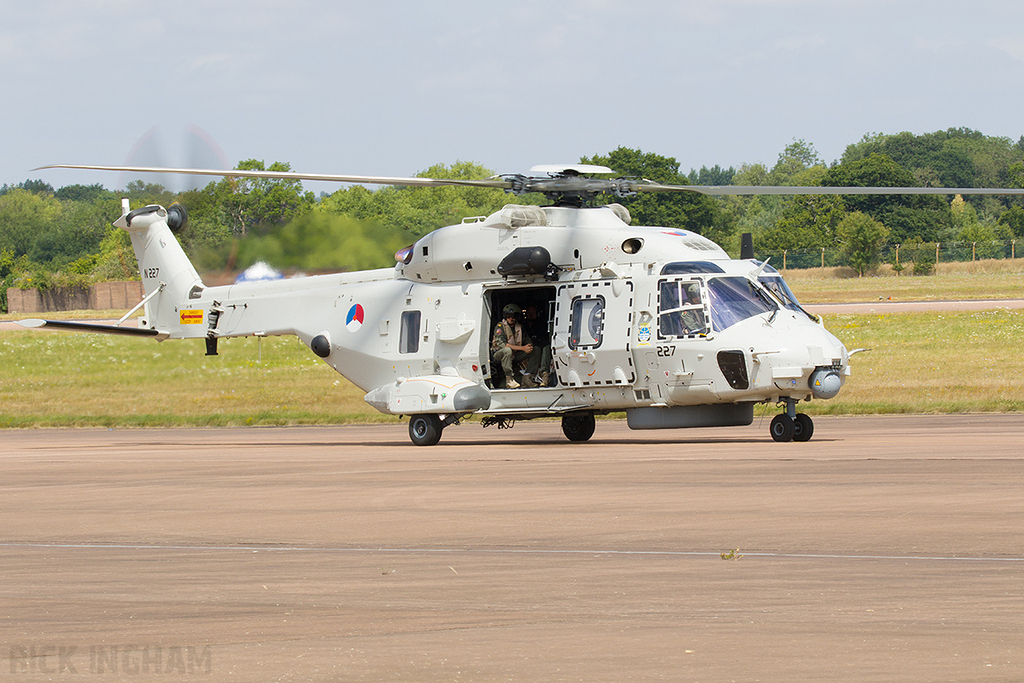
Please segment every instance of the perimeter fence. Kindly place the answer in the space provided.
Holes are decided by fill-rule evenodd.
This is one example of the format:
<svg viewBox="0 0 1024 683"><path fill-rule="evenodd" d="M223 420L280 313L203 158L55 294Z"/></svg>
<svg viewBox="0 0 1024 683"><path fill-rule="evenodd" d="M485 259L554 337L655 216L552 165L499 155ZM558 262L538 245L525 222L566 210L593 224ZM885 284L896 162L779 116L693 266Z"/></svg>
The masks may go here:
<svg viewBox="0 0 1024 683"><path fill-rule="evenodd" d="M1002 241L926 243L916 243L903 245L887 244L880 250L880 262L907 268L912 264L931 264L951 262L967 262L989 259L1017 259L1017 240ZM783 250L777 251L759 250L755 248L755 257L762 261L768 259L773 266L783 269L797 269L825 267L850 267L849 257L840 250L828 248Z"/></svg>

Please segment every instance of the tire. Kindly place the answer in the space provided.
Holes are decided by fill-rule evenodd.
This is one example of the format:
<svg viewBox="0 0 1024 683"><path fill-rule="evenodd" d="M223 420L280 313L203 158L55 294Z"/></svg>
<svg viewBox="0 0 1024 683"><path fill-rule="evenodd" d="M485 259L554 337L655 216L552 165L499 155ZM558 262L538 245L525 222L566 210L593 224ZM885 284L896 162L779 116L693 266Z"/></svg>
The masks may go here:
<svg viewBox="0 0 1024 683"><path fill-rule="evenodd" d="M415 415L410 419L409 426L409 433L412 443L418 446L431 446L437 444L441 437L443 426L439 417L434 414L423 414L421 415Z"/></svg>
<svg viewBox="0 0 1024 683"><path fill-rule="evenodd" d="M770 432L774 441L779 442L789 442L793 440L795 431L795 425L794 420L784 413L774 416L770 424Z"/></svg>
<svg viewBox="0 0 1024 683"><path fill-rule="evenodd" d="M814 428L813 422L809 415L801 413L797 413L794 423L794 431L793 440L797 442L806 442L810 440L813 434Z"/></svg>
<svg viewBox="0 0 1024 683"><path fill-rule="evenodd" d="M562 429L564 434L570 441L577 442L584 442L590 439L594 433L596 426L596 421L593 413L581 413L583 414L567 415L562 416Z"/></svg>

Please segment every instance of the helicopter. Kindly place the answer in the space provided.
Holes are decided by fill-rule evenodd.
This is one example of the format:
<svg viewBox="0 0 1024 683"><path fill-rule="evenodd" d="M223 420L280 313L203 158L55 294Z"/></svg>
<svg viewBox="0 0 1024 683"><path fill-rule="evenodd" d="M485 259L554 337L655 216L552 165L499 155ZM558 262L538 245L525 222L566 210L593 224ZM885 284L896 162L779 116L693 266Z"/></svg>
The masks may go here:
<svg viewBox="0 0 1024 683"><path fill-rule="evenodd" d="M445 429L477 414L485 427L511 428L519 420L558 416L566 439L583 443L594 435L597 415L625 411L628 427L638 430L751 425L757 403L781 406L768 428L775 442L804 442L813 438L813 419L796 408L802 402L835 398L851 374L851 351L803 308L777 269L745 252L736 260L716 243L694 232L669 227L633 226L628 210L620 204L591 205L597 195L630 196L642 192L697 192L705 194L1024 194L1024 190L964 188L676 186L620 177L607 167L586 164L536 165L528 175L512 174L477 180L309 174L291 172L68 165L40 167L323 181L385 185L497 187L515 195L541 191L551 203L546 206L509 204L488 216L469 218L429 233L398 253L391 268L207 287L174 236L184 228L188 212L180 205L131 208L126 198L114 225L129 232L146 296L115 325L33 319L19 322L24 326L173 339L204 339L207 355L217 355L220 338L294 334L321 360L365 392L364 400L381 413L409 417L409 437L416 446L437 445ZM492 348L496 331L524 326L523 311L531 313L530 368L497 362ZM134 328L122 324L141 308L145 311Z"/></svg>

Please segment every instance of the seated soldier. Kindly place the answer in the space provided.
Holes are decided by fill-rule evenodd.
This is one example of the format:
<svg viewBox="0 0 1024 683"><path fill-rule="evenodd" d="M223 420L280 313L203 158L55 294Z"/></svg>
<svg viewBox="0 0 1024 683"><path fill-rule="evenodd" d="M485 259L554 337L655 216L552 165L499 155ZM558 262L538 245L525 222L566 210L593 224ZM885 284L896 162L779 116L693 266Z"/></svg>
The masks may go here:
<svg viewBox="0 0 1024 683"><path fill-rule="evenodd" d="M534 347L530 338L524 330L518 319L522 311L517 304L507 304L503 309L503 320L498 323L492 336L491 351L492 358L501 365L505 376L505 389L519 389L521 384L514 379L514 367L525 365L527 370L522 387L531 388L535 386L530 376L536 372L540 359L540 349Z"/></svg>

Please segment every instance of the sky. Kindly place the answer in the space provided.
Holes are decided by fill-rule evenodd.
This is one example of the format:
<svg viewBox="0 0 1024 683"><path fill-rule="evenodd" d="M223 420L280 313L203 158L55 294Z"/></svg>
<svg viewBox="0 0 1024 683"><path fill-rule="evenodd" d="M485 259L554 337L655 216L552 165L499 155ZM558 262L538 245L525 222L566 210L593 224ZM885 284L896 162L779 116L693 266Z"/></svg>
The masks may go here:
<svg viewBox="0 0 1024 683"><path fill-rule="evenodd" d="M1017 141L1024 133L1024 6L1019 0L932 0L559 0L391 2L226 0L89 0L34 2L0 1L0 185L40 178L54 186L100 183L114 190L126 181L116 173L30 170L44 164L152 164L211 167L251 158L290 163L293 171L407 177L438 163L476 162L499 173L523 173L536 164L570 163L623 146L676 158L681 169L763 163L771 167L788 144L804 139L830 164L867 133L930 132L961 126ZM334 187L306 182L307 190L332 191Z"/></svg>

